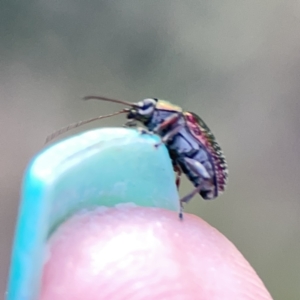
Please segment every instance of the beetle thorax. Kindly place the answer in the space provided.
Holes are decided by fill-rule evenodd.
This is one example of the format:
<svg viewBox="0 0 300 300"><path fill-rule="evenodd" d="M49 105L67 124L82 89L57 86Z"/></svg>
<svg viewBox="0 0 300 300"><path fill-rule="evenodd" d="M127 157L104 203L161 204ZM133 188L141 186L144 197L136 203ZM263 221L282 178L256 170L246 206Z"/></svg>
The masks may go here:
<svg viewBox="0 0 300 300"><path fill-rule="evenodd" d="M156 126L160 124L172 114L173 112L161 110L155 110L150 118L145 122L143 122L144 124L148 129L148 130L152 131Z"/></svg>

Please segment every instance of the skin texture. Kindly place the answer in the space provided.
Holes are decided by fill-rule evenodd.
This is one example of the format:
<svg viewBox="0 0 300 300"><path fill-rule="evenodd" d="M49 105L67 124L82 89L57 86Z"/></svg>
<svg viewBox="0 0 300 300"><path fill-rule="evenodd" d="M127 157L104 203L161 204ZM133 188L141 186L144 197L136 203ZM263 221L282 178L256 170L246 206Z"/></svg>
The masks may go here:
<svg viewBox="0 0 300 300"><path fill-rule="evenodd" d="M197 216L185 214L183 222L179 220L175 212L154 208L130 207L125 205L115 208L100 208L94 211L80 213L65 222L49 240L48 259L44 268L40 300L64 300L68 299L77 300L122 299L199 299L203 300L228 299L232 300L255 299L272 299L262 282L253 269L234 245L219 232Z"/></svg>

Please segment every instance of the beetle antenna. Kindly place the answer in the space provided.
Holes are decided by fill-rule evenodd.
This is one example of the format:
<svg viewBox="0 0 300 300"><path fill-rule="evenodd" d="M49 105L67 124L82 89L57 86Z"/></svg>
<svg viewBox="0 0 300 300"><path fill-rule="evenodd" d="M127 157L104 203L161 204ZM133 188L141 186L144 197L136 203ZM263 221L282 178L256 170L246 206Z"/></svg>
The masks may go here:
<svg viewBox="0 0 300 300"><path fill-rule="evenodd" d="M126 113L130 110L128 109L123 109L121 111L105 115L96 117L82 121L77 122L69 125L58 130L49 135L46 139L46 144L55 138L64 133L70 130L81 126L94 121L110 117L124 113Z"/></svg>
<svg viewBox="0 0 300 300"><path fill-rule="evenodd" d="M114 99L104 97L100 96L85 96L84 98L83 96L83 100L90 100L92 99L105 101L117 103L126 105L128 106L134 107L138 106L134 103L132 103L125 101Z"/></svg>

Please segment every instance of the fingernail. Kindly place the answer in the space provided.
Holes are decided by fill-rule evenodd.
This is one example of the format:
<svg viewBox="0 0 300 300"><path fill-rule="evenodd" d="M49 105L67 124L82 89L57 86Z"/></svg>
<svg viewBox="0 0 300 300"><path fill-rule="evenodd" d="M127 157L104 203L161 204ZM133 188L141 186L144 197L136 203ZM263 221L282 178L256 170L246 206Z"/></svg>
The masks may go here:
<svg viewBox="0 0 300 300"><path fill-rule="evenodd" d="M154 145L160 141L156 135L141 135L136 129L116 128L105 128L94 130L72 137L47 148L36 156L29 166L24 177L22 195L11 263L7 300L32 300L37 299L39 293L41 274L44 262L46 258L45 252L47 239L55 229L61 223L79 210L102 206L111 207L123 203L133 202L136 206L159 207L175 211L179 211L178 197L172 165L167 150L164 145L156 149Z"/></svg>

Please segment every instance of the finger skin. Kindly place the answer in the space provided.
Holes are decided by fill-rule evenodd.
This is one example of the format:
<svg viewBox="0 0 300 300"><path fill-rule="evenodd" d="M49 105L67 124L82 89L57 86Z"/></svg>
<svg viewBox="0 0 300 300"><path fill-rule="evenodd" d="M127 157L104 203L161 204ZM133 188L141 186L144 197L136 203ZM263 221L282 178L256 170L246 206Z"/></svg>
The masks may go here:
<svg viewBox="0 0 300 300"><path fill-rule="evenodd" d="M231 242L226 239L222 234L201 219L193 215L185 214L183 222L179 220L176 213L158 208L126 207L99 209L94 211L81 213L73 217L60 227L49 241L48 256L44 269L40 300L64 300L68 299L79 300L120 299L199 299L203 300L228 299L249 300L272 299L262 282L253 269Z"/></svg>

